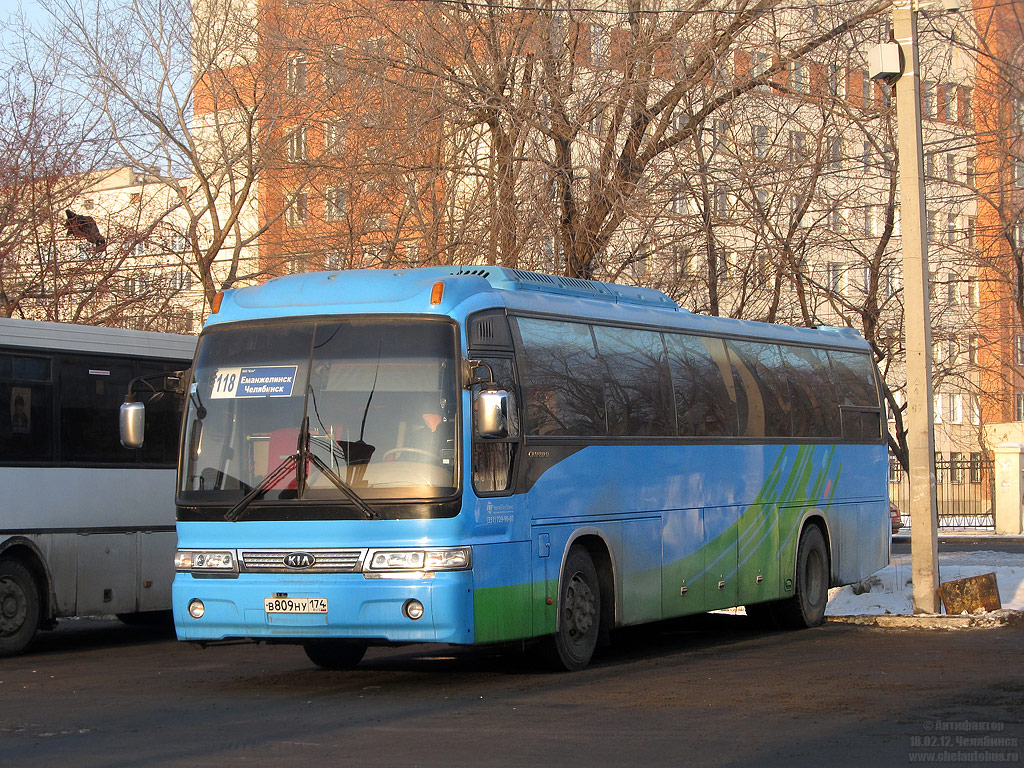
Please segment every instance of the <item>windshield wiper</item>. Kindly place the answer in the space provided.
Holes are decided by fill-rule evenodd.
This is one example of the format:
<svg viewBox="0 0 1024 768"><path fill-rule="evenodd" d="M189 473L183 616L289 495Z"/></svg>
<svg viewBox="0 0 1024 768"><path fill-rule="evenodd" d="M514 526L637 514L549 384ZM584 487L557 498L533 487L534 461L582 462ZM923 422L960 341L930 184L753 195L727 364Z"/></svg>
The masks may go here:
<svg viewBox="0 0 1024 768"><path fill-rule="evenodd" d="M298 452L284 457L280 464L271 471L224 515L224 520L232 522L237 521L252 502L280 480L291 472L293 462L297 465L299 457Z"/></svg>
<svg viewBox="0 0 1024 768"><path fill-rule="evenodd" d="M310 437L308 429L308 417L304 420L302 433L300 437L299 453L304 459L308 459L317 469L363 513L366 518L371 520L380 519L379 513L363 500L354 489L310 448Z"/></svg>

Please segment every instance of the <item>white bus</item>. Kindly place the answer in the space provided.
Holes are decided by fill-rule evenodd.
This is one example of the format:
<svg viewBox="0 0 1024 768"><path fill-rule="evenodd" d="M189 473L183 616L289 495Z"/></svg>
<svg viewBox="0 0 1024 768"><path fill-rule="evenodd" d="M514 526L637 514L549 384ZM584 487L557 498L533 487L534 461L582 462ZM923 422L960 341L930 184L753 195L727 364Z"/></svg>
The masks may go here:
<svg viewBox="0 0 1024 768"><path fill-rule="evenodd" d="M195 337L0 318L0 657L22 652L40 630L54 627L58 617L116 615L128 621L147 613L169 610L175 540L173 498L183 396L167 389L169 378L159 375L188 368L195 348ZM130 383L139 376L150 377L136 384L137 397L147 402L146 447L134 450L123 448L118 439L118 410Z"/></svg>

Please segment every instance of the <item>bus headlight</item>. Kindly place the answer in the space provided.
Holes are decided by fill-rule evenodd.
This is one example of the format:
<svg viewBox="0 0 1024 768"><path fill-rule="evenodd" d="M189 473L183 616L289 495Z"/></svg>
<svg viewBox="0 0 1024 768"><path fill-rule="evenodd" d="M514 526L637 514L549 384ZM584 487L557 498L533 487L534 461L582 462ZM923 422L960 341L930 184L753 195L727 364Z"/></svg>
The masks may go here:
<svg viewBox="0 0 1024 768"><path fill-rule="evenodd" d="M190 572L198 575L205 574L232 575L237 574L237 561L232 551L182 550L178 550L175 556L175 569L180 572Z"/></svg>
<svg viewBox="0 0 1024 768"><path fill-rule="evenodd" d="M431 572L470 569L472 562L472 547L455 547L454 548L412 549L371 550L366 560L364 571L369 572L407 571L416 572Z"/></svg>

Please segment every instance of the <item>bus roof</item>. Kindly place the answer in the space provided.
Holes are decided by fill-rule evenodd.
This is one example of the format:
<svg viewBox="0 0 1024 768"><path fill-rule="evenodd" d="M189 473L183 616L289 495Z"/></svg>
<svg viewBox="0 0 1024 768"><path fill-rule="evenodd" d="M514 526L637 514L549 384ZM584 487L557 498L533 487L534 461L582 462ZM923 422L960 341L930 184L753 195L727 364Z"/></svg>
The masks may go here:
<svg viewBox="0 0 1024 768"><path fill-rule="evenodd" d="M208 319L208 325L258 319L337 314L434 314L461 319L478 310L500 307L515 311L569 316L574 318L676 328L719 335L733 335L862 348L867 345L854 328L803 328L695 314L679 307L667 294L654 289L536 273L525 270L483 265L400 269L371 269L297 274L272 279L261 285L227 291L219 312ZM438 281L445 285L439 303L431 304L432 288Z"/></svg>
<svg viewBox="0 0 1024 768"><path fill-rule="evenodd" d="M196 340L194 336L122 329L99 326L82 325L10 318L0 318L0 347L14 347L105 354L118 354L139 357L168 358L190 360L195 352Z"/></svg>

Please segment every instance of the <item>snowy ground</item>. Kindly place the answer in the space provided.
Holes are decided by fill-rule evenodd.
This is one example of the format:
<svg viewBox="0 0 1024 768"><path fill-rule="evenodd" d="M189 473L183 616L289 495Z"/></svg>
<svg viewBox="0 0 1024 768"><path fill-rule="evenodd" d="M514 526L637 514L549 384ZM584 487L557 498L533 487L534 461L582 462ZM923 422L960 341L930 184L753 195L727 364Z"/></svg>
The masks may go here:
<svg viewBox="0 0 1024 768"><path fill-rule="evenodd" d="M826 614L832 616L895 614L913 614L912 601L912 573L910 555L893 555L890 565L858 584L831 590ZM1001 602L1004 609L1024 610L1024 554L987 551L940 553L939 566L939 583L987 573L995 573Z"/></svg>

